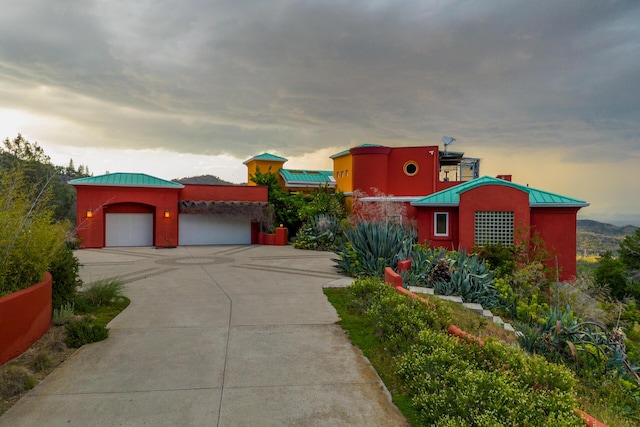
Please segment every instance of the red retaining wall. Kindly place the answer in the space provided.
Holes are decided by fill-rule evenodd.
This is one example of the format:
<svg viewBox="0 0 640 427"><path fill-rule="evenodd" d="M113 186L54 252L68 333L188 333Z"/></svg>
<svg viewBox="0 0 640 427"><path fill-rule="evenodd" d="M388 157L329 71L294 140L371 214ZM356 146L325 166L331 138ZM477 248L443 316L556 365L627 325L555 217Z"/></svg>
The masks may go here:
<svg viewBox="0 0 640 427"><path fill-rule="evenodd" d="M52 275L46 271L44 280L28 288L0 298L0 365L20 355L49 330L51 324L52 310Z"/></svg>
<svg viewBox="0 0 640 427"><path fill-rule="evenodd" d="M385 283L387 283L397 288L399 287L402 288L402 277L398 274L390 267L386 267L384 273L384 279Z"/></svg>

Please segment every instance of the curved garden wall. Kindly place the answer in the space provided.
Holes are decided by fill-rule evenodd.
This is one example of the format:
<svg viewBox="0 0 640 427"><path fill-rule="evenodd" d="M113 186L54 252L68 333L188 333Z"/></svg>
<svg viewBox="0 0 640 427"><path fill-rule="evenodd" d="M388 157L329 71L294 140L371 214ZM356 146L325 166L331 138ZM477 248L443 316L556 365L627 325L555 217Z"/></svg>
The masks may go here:
<svg viewBox="0 0 640 427"><path fill-rule="evenodd" d="M52 307L52 275L46 271L43 281L33 285L28 288L0 298L0 365L23 353L32 344L48 331L51 325Z"/></svg>

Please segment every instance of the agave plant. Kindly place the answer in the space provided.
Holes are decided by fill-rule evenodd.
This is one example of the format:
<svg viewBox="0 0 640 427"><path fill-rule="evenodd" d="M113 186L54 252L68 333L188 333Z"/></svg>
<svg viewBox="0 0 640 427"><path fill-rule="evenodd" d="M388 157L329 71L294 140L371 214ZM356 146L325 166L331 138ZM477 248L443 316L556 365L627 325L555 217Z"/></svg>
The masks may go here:
<svg viewBox="0 0 640 427"><path fill-rule="evenodd" d="M578 320L568 305L561 309L554 309L550 311L544 324L540 324L536 327L523 327L518 337L521 346L532 353L539 353L554 361L562 360L573 366L577 372L586 371L603 373L612 370L627 376L640 383L640 379L634 369L628 361L624 341L624 333L620 330L609 331L605 326L595 322Z"/></svg>
<svg viewBox="0 0 640 427"><path fill-rule="evenodd" d="M486 266L485 262L476 255L468 256L465 251L460 251L450 258L441 258L435 264L429 275L429 280L437 294L446 295L454 295L462 297L463 301L482 304L486 308L497 308L500 304L500 294L493 284L493 275Z"/></svg>
<svg viewBox="0 0 640 427"><path fill-rule="evenodd" d="M345 241L337 246L335 253L340 257L334 261L338 270L353 276L382 276L385 266L395 268L398 262L409 258L417 236L415 230L388 223L363 221L358 223L352 228L345 231Z"/></svg>

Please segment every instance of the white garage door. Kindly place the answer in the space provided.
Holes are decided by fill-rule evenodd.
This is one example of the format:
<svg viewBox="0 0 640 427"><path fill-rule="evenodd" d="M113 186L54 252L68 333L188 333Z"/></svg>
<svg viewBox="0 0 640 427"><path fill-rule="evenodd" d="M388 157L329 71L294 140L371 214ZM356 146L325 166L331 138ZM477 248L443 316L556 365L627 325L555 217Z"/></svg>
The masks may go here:
<svg viewBox="0 0 640 427"><path fill-rule="evenodd" d="M153 246L153 214L149 213L112 213L106 215L106 241L105 246Z"/></svg>
<svg viewBox="0 0 640 427"><path fill-rule="evenodd" d="M250 219L215 215L193 214L181 214L179 216L179 245L203 245L226 244L251 244L251 223Z"/></svg>

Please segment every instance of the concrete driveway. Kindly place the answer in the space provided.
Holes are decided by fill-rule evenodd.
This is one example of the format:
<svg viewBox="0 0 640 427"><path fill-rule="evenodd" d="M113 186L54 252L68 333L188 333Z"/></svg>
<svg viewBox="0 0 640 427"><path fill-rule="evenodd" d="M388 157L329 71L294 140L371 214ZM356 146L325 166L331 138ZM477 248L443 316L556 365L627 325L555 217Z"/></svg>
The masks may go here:
<svg viewBox="0 0 640 427"><path fill-rule="evenodd" d="M105 341L83 347L0 418L0 426L352 426L404 426L405 421L388 396L375 371L335 323L339 317L322 292L322 285L340 278L332 266L329 253L296 250L291 247L255 246L183 247L172 249L136 248L109 248L75 252L83 265L81 276L87 282L116 275L126 282L126 295L131 298L131 305L110 323L110 337Z"/></svg>

